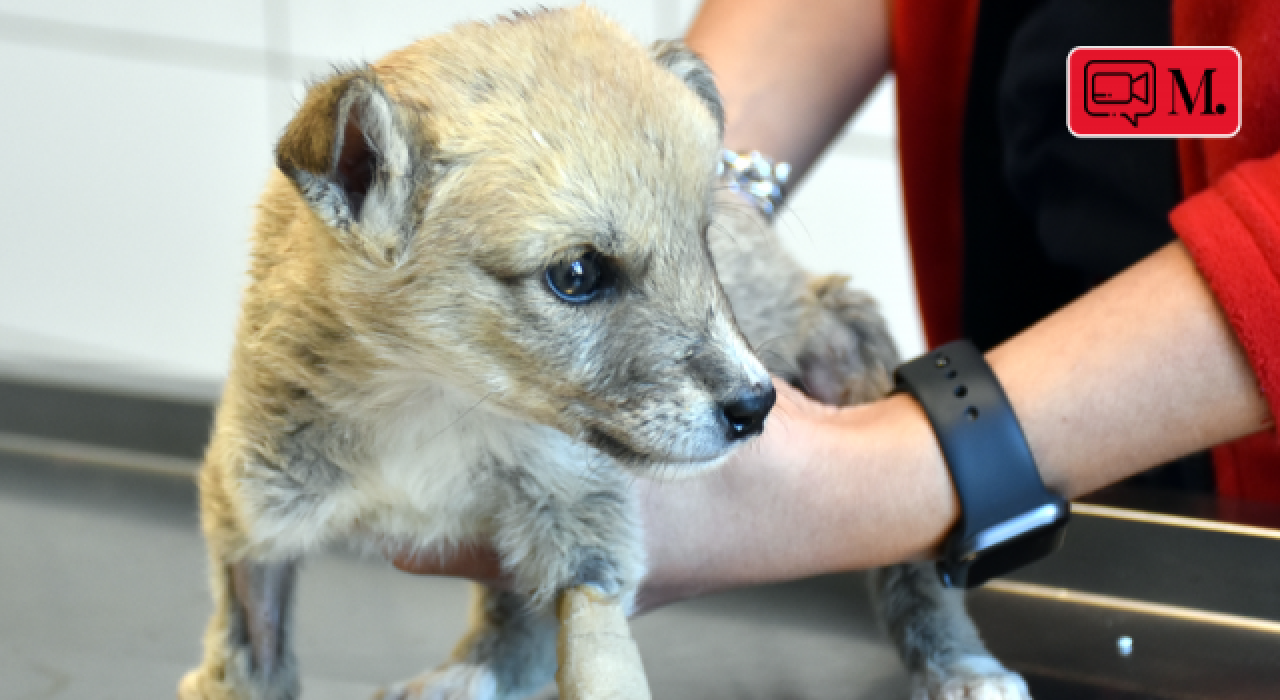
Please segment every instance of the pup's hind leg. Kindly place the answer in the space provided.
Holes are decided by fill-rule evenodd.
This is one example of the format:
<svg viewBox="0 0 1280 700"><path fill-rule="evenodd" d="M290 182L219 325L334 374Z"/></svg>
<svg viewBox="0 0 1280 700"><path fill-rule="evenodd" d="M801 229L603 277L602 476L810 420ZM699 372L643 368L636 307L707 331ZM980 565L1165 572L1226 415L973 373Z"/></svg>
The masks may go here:
<svg viewBox="0 0 1280 700"><path fill-rule="evenodd" d="M450 661L413 679L395 685L375 695L375 700L502 700L527 697L538 691L553 678L556 668L556 640L558 622L549 606L531 610L528 597L475 585L471 629L456 648Z"/></svg>
<svg viewBox="0 0 1280 700"><path fill-rule="evenodd" d="M204 638L205 652L201 666L183 677L178 693L181 700L292 700L300 696L297 671L289 633L296 566L293 562L261 562L246 560L230 563L218 559L215 554L213 574L215 609Z"/></svg>
<svg viewBox="0 0 1280 700"><path fill-rule="evenodd" d="M973 698L997 700L1030 700L1028 687L1020 676L1004 668L986 649L964 607L963 591L943 588L932 562L897 565L873 572L872 584L878 612L901 656L912 675L914 700L963 700Z"/></svg>

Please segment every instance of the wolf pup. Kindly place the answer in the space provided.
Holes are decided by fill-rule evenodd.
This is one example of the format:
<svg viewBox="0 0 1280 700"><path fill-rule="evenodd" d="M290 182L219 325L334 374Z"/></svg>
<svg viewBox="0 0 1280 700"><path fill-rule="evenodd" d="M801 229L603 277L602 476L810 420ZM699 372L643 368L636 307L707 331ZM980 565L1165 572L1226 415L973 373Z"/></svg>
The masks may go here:
<svg viewBox="0 0 1280 700"><path fill-rule="evenodd" d="M479 589L474 627L444 665L383 692L385 698L522 698L548 684L557 667L555 601L560 591L585 584L626 603L645 574L642 525L627 486L636 476L679 477L714 468L761 429L774 398L769 371L834 401L867 400L885 393L897 355L872 301L837 278L812 279L791 262L766 226L717 194L714 177L724 114L707 66L676 42L663 42L648 51L593 9L582 7L464 26L391 54L374 65L343 70L312 88L276 147L277 166L261 199L250 274L231 369L200 478L202 522L211 560L214 609L201 666L181 681L183 700L285 700L300 696L291 632L295 565L304 554L334 541L444 549L470 540L494 543L518 593ZM929 567L901 566L878 578L885 619L924 697L1026 697L1025 685L987 655L955 594L941 590ZM751 349L767 345L767 365Z"/></svg>

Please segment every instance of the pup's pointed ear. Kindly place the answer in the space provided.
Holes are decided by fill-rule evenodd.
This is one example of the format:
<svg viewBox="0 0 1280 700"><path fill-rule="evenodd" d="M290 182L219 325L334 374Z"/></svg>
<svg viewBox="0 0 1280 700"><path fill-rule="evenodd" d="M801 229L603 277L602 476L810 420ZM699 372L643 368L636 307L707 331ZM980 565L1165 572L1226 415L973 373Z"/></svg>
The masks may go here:
<svg viewBox="0 0 1280 700"><path fill-rule="evenodd" d="M312 87L276 147L276 165L293 183L315 213L331 228L361 234L383 251L399 245L411 233L416 223L410 213L418 173L424 172L425 150L418 142L421 137L406 127L407 114L383 91L371 69L339 71L335 76Z"/></svg>
<svg viewBox="0 0 1280 700"><path fill-rule="evenodd" d="M696 94L703 100L718 125L719 132L723 137L725 116L722 100L715 83L713 74L705 62L679 40L661 40L654 43L651 49L652 56L658 64L676 75Z"/></svg>

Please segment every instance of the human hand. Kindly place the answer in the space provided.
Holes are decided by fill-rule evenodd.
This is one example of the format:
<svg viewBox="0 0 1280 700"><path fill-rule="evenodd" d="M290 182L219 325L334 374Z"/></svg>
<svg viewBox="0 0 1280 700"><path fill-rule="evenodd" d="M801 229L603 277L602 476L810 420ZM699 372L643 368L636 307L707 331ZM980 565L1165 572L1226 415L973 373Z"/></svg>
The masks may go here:
<svg viewBox="0 0 1280 700"><path fill-rule="evenodd" d="M488 543L481 544L471 543L460 546L448 554L432 550L422 550L409 548L388 551L387 556L395 567L407 573L465 578L494 588L505 589L510 587L510 578L503 573L500 556Z"/></svg>

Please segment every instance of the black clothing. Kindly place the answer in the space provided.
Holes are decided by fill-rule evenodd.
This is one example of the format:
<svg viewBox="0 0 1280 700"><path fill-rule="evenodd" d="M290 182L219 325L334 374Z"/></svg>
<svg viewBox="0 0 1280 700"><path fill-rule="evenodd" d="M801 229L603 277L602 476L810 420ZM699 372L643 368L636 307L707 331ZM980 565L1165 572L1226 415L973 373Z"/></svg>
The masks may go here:
<svg viewBox="0 0 1280 700"><path fill-rule="evenodd" d="M1074 46L1172 45L1172 0L984 0L981 4L968 88L963 141L964 244L962 318L964 334L984 351L994 347L1175 239L1167 216L1180 199L1175 141L1168 139L1078 139L1066 128L1066 58ZM1207 453L1138 479L1211 492L1214 478Z"/></svg>

